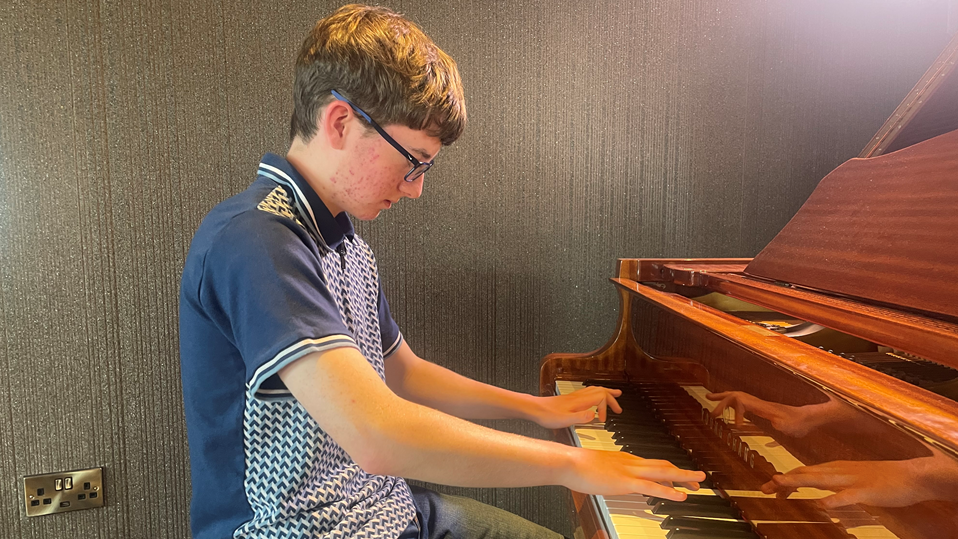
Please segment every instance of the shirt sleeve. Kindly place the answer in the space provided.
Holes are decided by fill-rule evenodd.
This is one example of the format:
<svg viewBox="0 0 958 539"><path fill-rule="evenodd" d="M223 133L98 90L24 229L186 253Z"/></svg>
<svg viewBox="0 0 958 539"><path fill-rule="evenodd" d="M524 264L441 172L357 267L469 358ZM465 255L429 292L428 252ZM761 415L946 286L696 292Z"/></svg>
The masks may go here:
<svg viewBox="0 0 958 539"><path fill-rule="evenodd" d="M378 313L379 322L383 352L383 357L387 358L399 348L403 340L401 333L397 324L391 314L390 308L384 293L381 280L379 286Z"/></svg>
<svg viewBox="0 0 958 539"><path fill-rule="evenodd" d="M207 313L214 313L214 322L238 350L245 364L248 389L260 400L291 398L291 394L276 374L283 367L308 353L349 346L359 348L343 322L337 305L326 283L318 253L306 231L292 220L266 212L252 211L238 215L222 229L211 246L204 261L200 298Z"/></svg>

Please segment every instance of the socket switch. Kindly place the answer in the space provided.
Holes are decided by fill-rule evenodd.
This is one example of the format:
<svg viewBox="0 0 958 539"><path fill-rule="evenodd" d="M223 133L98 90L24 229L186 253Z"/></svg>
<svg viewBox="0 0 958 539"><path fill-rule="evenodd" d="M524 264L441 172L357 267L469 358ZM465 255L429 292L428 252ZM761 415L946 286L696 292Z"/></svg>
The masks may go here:
<svg viewBox="0 0 958 539"><path fill-rule="evenodd" d="M101 468L88 469L28 476L24 476L24 499L26 515L30 517L104 506L104 493Z"/></svg>

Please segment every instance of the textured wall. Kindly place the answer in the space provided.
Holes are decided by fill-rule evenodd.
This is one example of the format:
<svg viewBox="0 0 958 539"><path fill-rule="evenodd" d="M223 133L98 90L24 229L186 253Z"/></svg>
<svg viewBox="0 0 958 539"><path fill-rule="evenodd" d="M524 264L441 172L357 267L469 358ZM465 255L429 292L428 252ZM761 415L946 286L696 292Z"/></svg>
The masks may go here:
<svg viewBox="0 0 958 539"><path fill-rule="evenodd" d="M420 201L407 201L359 229L376 250L395 316L414 350L467 375L518 390L535 391L539 358L552 351L584 351L598 346L611 334L615 305L607 278L619 256L751 256L773 237L828 170L859 151L943 47L958 22L955 1L684 1L585 2L428 0L390 4L419 22L461 65L472 122L462 140L442 153ZM8 0L0 4L0 516L0 537L186 538L189 479L178 375L176 303L179 272L194 228L211 205L248 185L263 151L285 151L291 59L304 31L336 4L302 0L222 0L123 2ZM23 516L18 488L23 475L105 465L108 494L106 508L27 520ZM565 516L556 488L476 491L478 497L561 529ZM544 437L540 429L503 421L500 427Z"/></svg>

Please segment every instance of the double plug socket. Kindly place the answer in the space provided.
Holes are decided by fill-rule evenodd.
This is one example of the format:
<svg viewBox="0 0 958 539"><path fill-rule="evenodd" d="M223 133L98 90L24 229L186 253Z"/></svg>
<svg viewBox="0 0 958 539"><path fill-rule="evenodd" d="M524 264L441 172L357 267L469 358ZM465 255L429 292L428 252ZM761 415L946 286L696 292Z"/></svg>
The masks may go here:
<svg viewBox="0 0 958 539"><path fill-rule="evenodd" d="M30 517L104 506L104 493L101 468L88 469L29 476L24 476L24 499L26 515Z"/></svg>

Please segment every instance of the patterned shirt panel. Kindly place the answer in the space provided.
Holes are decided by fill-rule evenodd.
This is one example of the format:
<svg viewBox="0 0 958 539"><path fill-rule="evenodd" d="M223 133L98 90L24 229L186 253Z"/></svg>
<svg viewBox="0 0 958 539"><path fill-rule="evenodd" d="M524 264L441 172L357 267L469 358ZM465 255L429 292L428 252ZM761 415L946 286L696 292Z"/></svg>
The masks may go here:
<svg viewBox="0 0 958 539"><path fill-rule="evenodd" d="M376 539L397 537L415 516L415 508L409 488L401 478L366 474L336 442L321 429L296 399L266 400L257 397L252 383L247 389L244 423L246 459L245 489L254 517L236 530L235 538L348 538ZM345 255L330 250L320 254L325 279L348 331L381 379L386 380L379 319L379 276L372 250L360 237L345 240ZM293 201L280 186L256 208L292 219L302 226L303 218Z"/></svg>

